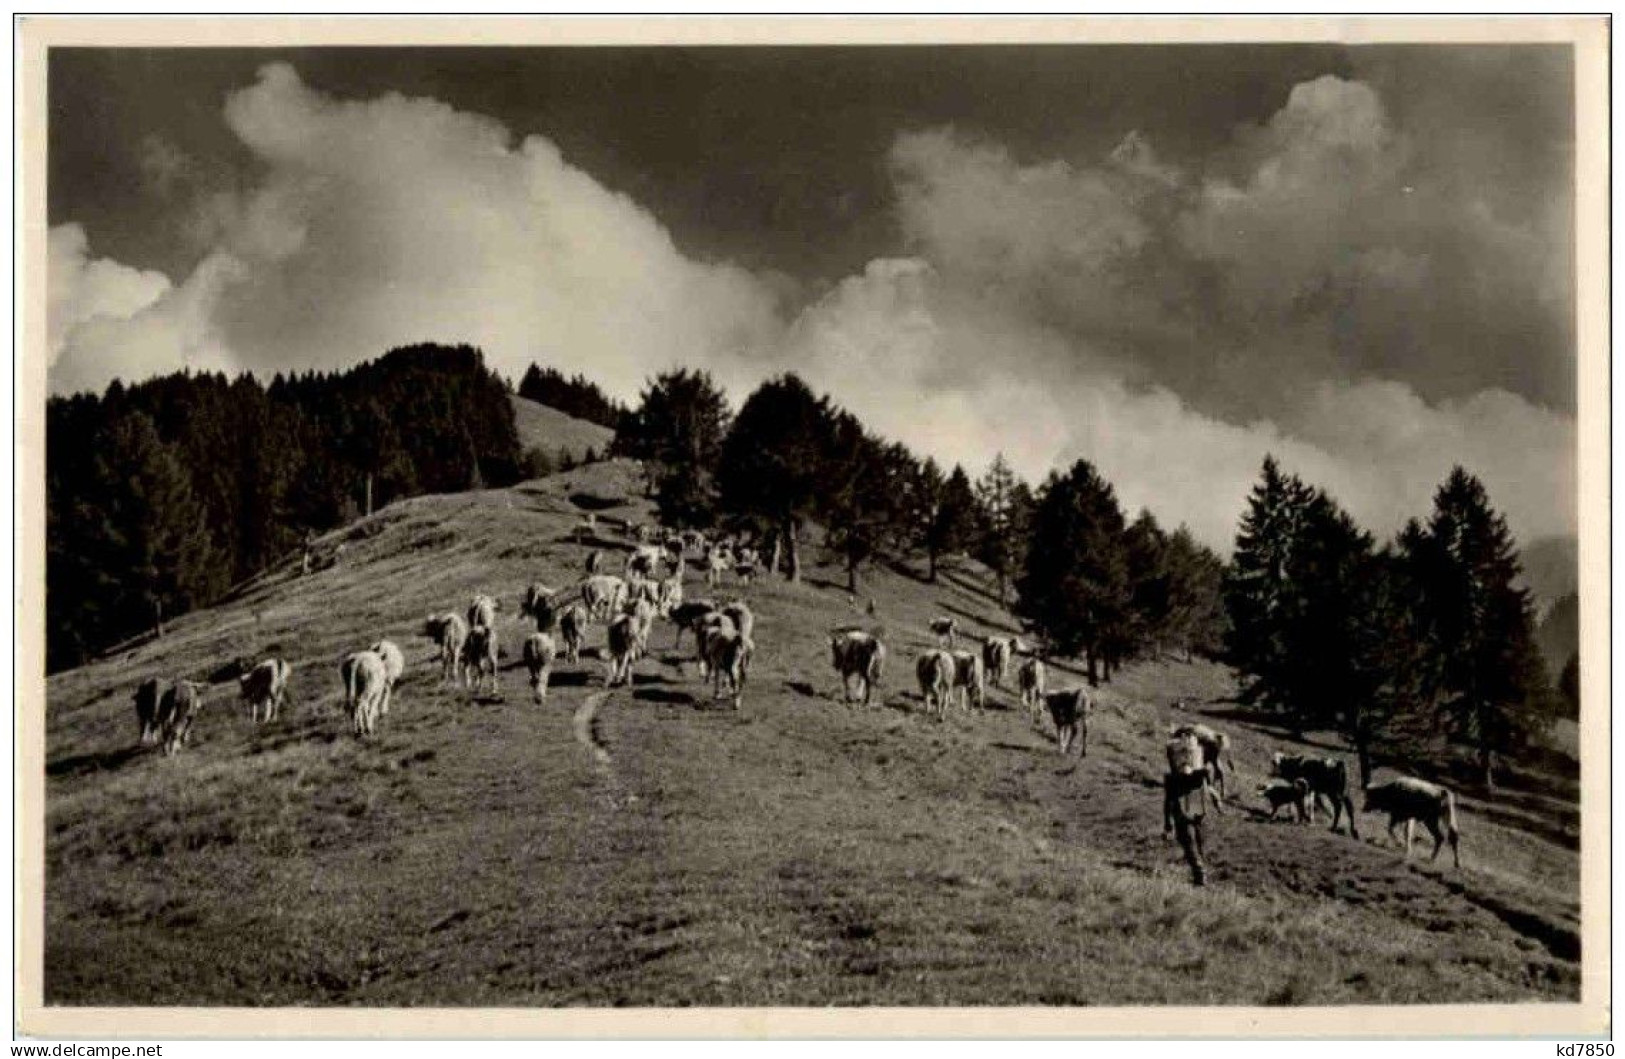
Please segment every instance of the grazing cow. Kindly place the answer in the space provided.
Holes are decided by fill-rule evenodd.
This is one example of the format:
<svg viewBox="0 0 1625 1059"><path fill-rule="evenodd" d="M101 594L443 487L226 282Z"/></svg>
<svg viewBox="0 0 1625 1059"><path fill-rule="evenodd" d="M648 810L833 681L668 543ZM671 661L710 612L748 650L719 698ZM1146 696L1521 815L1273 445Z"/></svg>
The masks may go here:
<svg viewBox="0 0 1625 1059"><path fill-rule="evenodd" d="M683 631L687 629L697 633L699 622L708 615L719 610L712 599L699 599L678 604L669 612L668 617L675 627L676 633L673 644L673 651L679 646Z"/></svg>
<svg viewBox="0 0 1625 1059"><path fill-rule="evenodd" d="M400 648L389 640L380 640L371 646L370 650L381 658L385 664L386 682L380 710L381 714L387 716L394 686L404 672L405 664L404 656Z"/></svg>
<svg viewBox="0 0 1625 1059"><path fill-rule="evenodd" d="M1018 668L1017 679L1022 701L1027 708L1031 720L1035 722L1039 720L1045 692L1046 675L1044 663L1038 657L1028 657Z"/></svg>
<svg viewBox="0 0 1625 1059"><path fill-rule="evenodd" d="M1269 819L1275 820L1280 809L1290 806L1294 808L1297 819L1301 822L1308 821L1307 808L1310 796L1310 784L1300 777L1292 780L1277 778L1260 785L1258 792L1271 808Z"/></svg>
<svg viewBox="0 0 1625 1059"><path fill-rule="evenodd" d="M464 662L468 672L472 692L477 697L488 678L491 695L499 694L497 675L497 665L499 653L499 646L496 632L491 626L473 626L465 643Z"/></svg>
<svg viewBox="0 0 1625 1059"><path fill-rule="evenodd" d="M1173 730L1166 748L1169 769L1164 778L1164 837L1175 833L1192 873L1192 882L1198 886L1205 885L1205 869L1203 844L1206 801L1210 798L1218 806L1218 798L1211 786L1212 769L1208 762L1206 748L1191 726Z"/></svg>
<svg viewBox="0 0 1625 1059"><path fill-rule="evenodd" d="M278 658L268 658L258 664L247 673L239 677L239 682L241 698L250 705L251 722L261 723L260 710L264 708L266 722L274 720L286 694L287 683L291 668L287 662Z"/></svg>
<svg viewBox="0 0 1625 1059"><path fill-rule="evenodd" d="M987 679L996 686L1002 688L1013 653L1013 639L994 637L986 640L983 646L983 663Z"/></svg>
<svg viewBox="0 0 1625 1059"><path fill-rule="evenodd" d="M684 568L684 560L686 548L684 540L680 536L669 538L663 543L667 561L676 575L680 578Z"/></svg>
<svg viewBox="0 0 1625 1059"><path fill-rule="evenodd" d="M1205 767L1209 768L1211 784L1209 790L1213 796L1215 806L1223 813L1222 801L1227 795L1226 772L1233 772L1233 766L1226 763L1225 756L1229 746L1228 736L1201 724L1190 724L1176 727L1171 733L1175 736L1188 735L1195 739L1201 748Z"/></svg>
<svg viewBox="0 0 1625 1059"><path fill-rule="evenodd" d="M579 661L581 647L584 643L588 621L586 608L580 602L571 602L560 612L558 621L560 642L566 660L573 664Z"/></svg>
<svg viewBox="0 0 1625 1059"><path fill-rule="evenodd" d="M961 709L968 712L970 704L973 700L977 711L985 708L985 678L981 655L973 651L952 651L951 655L954 665L952 686L959 698Z"/></svg>
<svg viewBox="0 0 1625 1059"><path fill-rule="evenodd" d="M607 630L607 648L608 660L606 676L606 687L612 687L630 682L632 665L637 644L637 618L623 614L610 623Z"/></svg>
<svg viewBox="0 0 1625 1059"><path fill-rule="evenodd" d="M678 574L659 582L659 589L656 600L657 612L663 617L669 618L675 608L683 603L683 585L682 576Z"/></svg>
<svg viewBox="0 0 1625 1059"><path fill-rule="evenodd" d="M1396 826L1403 822L1405 826L1404 846L1406 860L1410 857L1414 824L1420 821L1436 842L1429 862L1436 859L1446 839L1452 848L1455 868L1460 869L1459 837L1453 792L1443 786L1412 777L1399 777L1364 789L1364 810L1368 812L1385 812L1389 815L1388 834L1397 843Z"/></svg>
<svg viewBox="0 0 1625 1059"><path fill-rule="evenodd" d="M162 736L164 755L176 754L188 739L194 721L201 708L201 689L198 683L187 680L178 680L159 695L155 720Z"/></svg>
<svg viewBox="0 0 1625 1059"><path fill-rule="evenodd" d="M539 583L532 583L526 589L520 604L520 617L531 616L535 619L537 632L551 633L556 626L556 608L553 602L554 591Z"/></svg>
<svg viewBox="0 0 1625 1059"><path fill-rule="evenodd" d="M550 634L538 631L530 634L523 642L522 649L523 660L528 672L534 700L538 703L546 703L551 668L555 655L555 642Z"/></svg>
<svg viewBox="0 0 1625 1059"><path fill-rule="evenodd" d="M706 666L710 671L714 682L713 699L721 697L724 680L730 686L734 710L740 709L742 689L747 676L746 668L749 651L749 642L738 630L723 627L710 634L704 644Z"/></svg>
<svg viewBox="0 0 1625 1059"><path fill-rule="evenodd" d="M588 554L585 565L586 573L590 576L598 574L602 563L602 550L594 549Z"/></svg>
<svg viewBox="0 0 1625 1059"><path fill-rule="evenodd" d="M939 617L930 620L929 629L938 639L939 645L952 650L956 644L957 628L957 621L951 617Z"/></svg>
<svg viewBox="0 0 1625 1059"><path fill-rule="evenodd" d="M1087 756L1088 718L1093 708L1093 700L1083 687L1046 693L1043 699L1055 726L1059 751L1063 757L1068 753L1073 742L1077 741L1080 757Z"/></svg>
<svg viewBox="0 0 1625 1059"><path fill-rule="evenodd" d="M1312 796L1306 803L1307 821L1313 824L1316 805L1324 801L1330 804L1333 814L1331 829L1336 831L1341 817L1346 810L1351 838L1359 838L1347 767L1343 760L1329 757L1320 758L1302 755L1288 755L1277 752L1272 757L1272 774L1286 781L1305 780Z"/></svg>
<svg viewBox="0 0 1625 1059"><path fill-rule="evenodd" d="M608 619L618 611L626 596L627 587L625 581L612 575L596 575L585 579L580 588L581 599L587 609L589 617L596 619Z"/></svg>
<svg viewBox="0 0 1625 1059"><path fill-rule="evenodd" d="M424 634L437 644L442 668L441 683L454 682L460 684L464 683L464 649L468 634L468 627L463 618L454 612L447 612L443 614L429 616L425 621Z"/></svg>
<svg viewBox="0 0 1625 1059"><path fill-rule="evenodd" d="M493 628L495 623L495 614L498 609L497 601L491 596L484 594L480 594L475 596L470 605L467 614L468 626L472 629L483 626L487 628Z"/></svg>
<svg viewBox="0 0 1625 1059"><path fill-rule="evenodd" d="M916 675L927 712L934 713L939 721L944 719L948 700L952 692L955 667L954 657L944 650L934 649L922 654L916 663Z"/></svg>
<svg viewBox="0 0 1625 1059"><path fill-rule="evenodd" d="M853 702L852 683L855 679L861 686L861 702L866 707L870 705L872 689L882 677L886 655L884 644L876 635L860 630L849 629L832 631L830 635L832 663L842 680L843 702Z"/></svg>
<svg viewBox="0 0 1625 1059"><path fill-rule="evenodd" d="M133 697L139 726L139 744L143 746L150 745L157 741L160 730L158 722L158 710L160 698L169 690L169 684L154 677L140 683Z"/></svg>
<svg viewBox="0 0 1625 1059"><path fill-rule="evenodd" d="M353 732L358 737L372 735L387 681L384 659L369 650L356 652L345 657L341 665L341 678L344 684L346 706L352 717Z"/></svg>
<svg viewBox="0 0 1625 1059"><path fill-rule="evenodd" d="M716 545L707 553L705 569L707 586L715 587L721 584L722 574L732 566L734 561L731 551L723 545Z"/></svg>
<svg viewBox="0 0 1625 1059"><path fill-rule="evenodd" d="M654 579L659 576L664 553L658 546L647 546L637 548L629 554L625 564L624 575L629 580L636 578Z"/></svg>

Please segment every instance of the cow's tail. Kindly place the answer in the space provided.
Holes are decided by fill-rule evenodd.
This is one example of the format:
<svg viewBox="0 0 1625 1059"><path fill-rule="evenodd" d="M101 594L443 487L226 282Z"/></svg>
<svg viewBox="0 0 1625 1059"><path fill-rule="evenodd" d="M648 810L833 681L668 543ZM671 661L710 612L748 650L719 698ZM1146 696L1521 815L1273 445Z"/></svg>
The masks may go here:
<svg viewBox="0 0 1625 1059"><path fill-rule="evenodd" d="M361 666L352 664L348 669L346 680L346 706L353 714L359 700L358 678Z"/></svg>

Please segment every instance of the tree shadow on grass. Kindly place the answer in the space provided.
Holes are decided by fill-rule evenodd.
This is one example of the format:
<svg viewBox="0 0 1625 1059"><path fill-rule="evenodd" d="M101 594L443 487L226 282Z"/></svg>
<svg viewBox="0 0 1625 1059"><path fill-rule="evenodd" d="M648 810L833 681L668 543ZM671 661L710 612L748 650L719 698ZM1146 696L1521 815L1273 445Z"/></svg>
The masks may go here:
<svg viewBox="0 0 1625 1059"><path fill-rule="evenodd" d="M632 697L636 701L670 705L685 705L698 709L706 708L694 695L689 692L664 688L646 687L633 690Z"/></svg>
<svg viewBox="0 0 1625 1059"><path fill-rule="evenodd" d="M68 756L46 764L46 775L52 777L75 776L122 767L131 760L153 748L131 745L116 750Z"/></svg>

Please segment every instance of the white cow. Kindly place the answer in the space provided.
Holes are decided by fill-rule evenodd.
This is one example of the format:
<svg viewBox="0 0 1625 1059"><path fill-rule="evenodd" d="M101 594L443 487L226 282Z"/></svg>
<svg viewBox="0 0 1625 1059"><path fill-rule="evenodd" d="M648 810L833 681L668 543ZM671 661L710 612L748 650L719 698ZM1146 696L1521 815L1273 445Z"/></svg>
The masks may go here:
<svg viewBox="0 0 1625 1059"><path fill-rule="evenodd" d="M468 627L463 617L452 611L430 616L425 620L424 635L436 642L442 667L441 683L464 683L464 649L468 635Z"/></svg>
<svg viewBox="0 0 1625 1059"><path fill-rule="evenodd" d="M528 672L534 699L538 704L546 701L551 668L556 652L555 644L552 636L543 632L533 632L523 642L522 655Z"/></svg>
<svg viewBox="0 0 1625 1059"><path fill-rule="evenodd" d="M354 734L359 737L373 734L388 679L384 659L370 650L350 653L341 664L341 678L344 684L346 706L351 715Z"/></svg>
<svg viewBox="0 0 1625 1059"><path fill-rule="evenodd" d="M381 658L385 664L386 681L380 713L387 716L394 686L404 672L405 664L404 654L398 646L387 640L380 640L371 646L370 650Z"/></svg>

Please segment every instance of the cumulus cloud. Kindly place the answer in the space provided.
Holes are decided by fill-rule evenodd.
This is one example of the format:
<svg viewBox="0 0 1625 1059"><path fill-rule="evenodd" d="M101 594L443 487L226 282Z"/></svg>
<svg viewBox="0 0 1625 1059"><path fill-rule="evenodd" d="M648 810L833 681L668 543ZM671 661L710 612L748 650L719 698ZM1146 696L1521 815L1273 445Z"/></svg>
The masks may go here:
<svg viewBox="0 0 1625 1059"><path fill-rule="evenodd" d="M180 282L92 257L83 229L69 224L51 231L51 387L59 392L181 368L276 370L343 367L399 344L428 340L478 344L496 368L515 376L533 360L584 373L626 399L653 373L678 364L707 368L739 399L773 371L796 370L884 434L977 472L1000 450L1033 481L1079 457L1095 462L1131 513L1143 506L1225 549L1265 453L1333 494L1373 531L1388 533L1428 508L1433 490L1456 462L1481 475L1521 538L1573 531L1575 434L1570 401L1549 399L1574 357L1561 325L1570 289L1542 271L1554 241L1547 217L1509 212L1506 197L1465 195L1432 142L1419 141L1372 85L1327 76L1296 86L1279 109L1212 158L1164 162L1149 131L1129 131L1104 158L1021 160L1000 144L945 128L899 134L888 157L903 255L873 261L798 311L796 281L684 255L652 212L572 165L552 142L427 98L338 99L312 89L287 65L273 65L225 101L223 120L260 167L240 188L208 190L179 176L191 163L155 140L149 169L195 196L182 230L199 247L201 264Z"/></svg>
<svg viewBox="0 0 1625 1059"><path fill-rule="evenodd" d="M632 396L647 373L663 365L748 357L780 328L775 287L738 268L686 259L651 213L568 164L554 144L538 136L515 141L500 123L431 100L391 94L368 100L336 100L306 86L289 65L264 67L256 83L228 97L224 120L263 167L263 176L247 191L213 195L193 220L213 248L165 308L142 322L155 340L161 324L205 323L176 351L187 365L204 356L261 372L349 364L398 344L429 340L479 344L496 368L516 375L533 359L588 374L619 394ZM99 383L148 371L151 361L135 349L122 361L109 343L75 353L76 374L53 373L53 388Z"/></svg>

